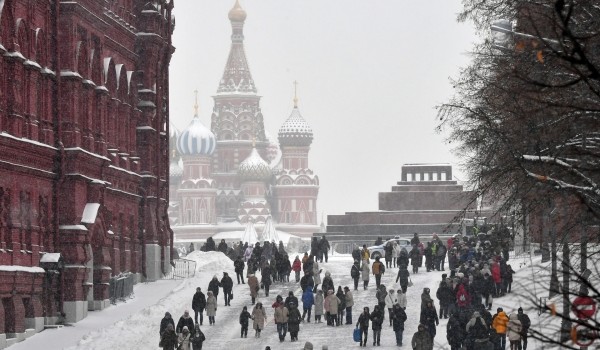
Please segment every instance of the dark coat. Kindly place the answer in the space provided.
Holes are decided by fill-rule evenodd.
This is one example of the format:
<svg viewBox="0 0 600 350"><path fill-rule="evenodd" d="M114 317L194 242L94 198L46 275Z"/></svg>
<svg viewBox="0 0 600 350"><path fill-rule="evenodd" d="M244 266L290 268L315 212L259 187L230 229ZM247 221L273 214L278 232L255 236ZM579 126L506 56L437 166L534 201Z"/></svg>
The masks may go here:
<svg viewBox="0 0 600 350"><path fill-rule="evenodd" d="M161 343L163 349L166 350L173 350L177 347L178 339L176 332L172 330L170 331L165 331L161 337L160 343Z"/></svg>
<svg viewBox="0 0 600 350"><path fill-rule="evenodd" d="M304 275L300 280L300 285L304 293L306 290L309 285L311 289L314 287L314 282L313 278L310 274L308 275Z"/></svg>
<svg viewBox="0 0 600 350"><path fill-rule="evenodd" d="M206 300L205 295L201 292L196 292L193 297L192 305L192 309L195 311L201 311L205 309L206 307Z"/></svg>
<svg viewBox="0 0 600 350"><path fill-rule="evenodd" d="M403 331L404 329L404 324L407 319L407 316L403 308L398 306L394 306L392 313L393 323L393 328L394 332L399 331Z"/></svg>
<svg viewBox="0 0 600 350"><path fill-rule="evenodd" d="M214 297L216 298L219 293L219 290L220 284L218 280L219 279L213 278L209 283L208 287L208 291L210 291L212 292Z"/></svg>
<svg viewBox="0 0 600 350"><path fill-rule="evenodd" d="M370 313L370 319L372 322L372 330L381 330L382 328L383 319L382 314L380 311L381 310L376 310Z"/></svg>
<svg viewBox="0 0 600 350"><path fill-rule="evenodd" d="M185 318L183 315L179 320L175 329L177 333L181 333L183 329L183 327L187 326L190 333L194 333L194 319L191 317Z"/></svg>
<svg viewBox="0 0 600 350"><path fill-rule="evenodd" d="M224 293L230 293L233 287L233 280L226 274L225 274L220 283L222 288L223 288Z"/></svg>
<svg viewBox="0 0 600 350"><path fill-rule="evenodd" d="M290 309L290 304L292 303L297 306L299 305L298 302L298 298L292 295L286 298L284 302L286 308Z"/></svg>
<svg viewBox="0 0 600 350"><path fill-rule="evenodd" d="M400 281L399 282L401 286L406 286L408 285L409 277L409 273L407 269L399 269L396 280L396 282Z"/></svg>
<svg viewBox="0 0 600 350"><path fill-rule="evenodd" d="M455 295L453 290L448 284L446 281L442 281L437 291L436 292L436 296L437 298L440 302L440 306L447 306L454 303L455 301Z"/></svg>
<svg viewBox="0 0 600 350"><path fill-rule="evenodd" d="M289 332L299 332L300 328L299 325L301 320L301 316L300 312L297 307L294 306L289 309L288 316L288 328Z"/></svg>
<svg viewBox="0 0 600 350"><path fill-rule="evenodd" d="M239 258L234 261L234 269L236 273L242 273L244 269L245 265L243 260L240 258Z"/></svg>
<svg viewBox="0 0 600 350"><path fill-rule="evenodd" d="M459 318L452 314L447 325L447 339L450 345L454 347L458 347L462 344L466 337L466 330L464 326L460 322Z"/></svg>
<svg viewBox="0 0 600 350"><path fill-rule="evenodd" d="M159 332L159 335L162 335L165 331L169 323L173 325L174 328L176 326L172 317L166 318L168 317L164 317L161 321Z"/></svg>
<svg viewBox="0 0 600 350"><path fill-rule="evenodd" d="M334 290L335 292L334 284L332 279L330 276L326 276L323 278L322 285L322 289L325 293L326 292L330 290Z"/></svg>
<svg viewBox="0 0 600 350"><path fill-rule="evenodd" d="M369 326L370 316L371 315L363 313L360 314L360 315L357 322L357 327L359 327L362 329L368 329Z"/></svg>
<svg viewBox="0 0 600 350"><path fill-rule="evenodd" d="M239 317L239 321L240 325L245 326L243 327L248 327L249 323L249 319L251 318L251 314L247 311L242 311Z"/></svg>

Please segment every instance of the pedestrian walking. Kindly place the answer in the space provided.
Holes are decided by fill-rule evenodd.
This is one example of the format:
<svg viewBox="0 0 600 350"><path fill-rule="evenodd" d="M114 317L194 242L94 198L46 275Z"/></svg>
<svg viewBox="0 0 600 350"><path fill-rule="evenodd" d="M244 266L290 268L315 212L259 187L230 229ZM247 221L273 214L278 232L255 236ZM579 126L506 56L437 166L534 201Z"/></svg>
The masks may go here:
<svg viewBox="0 0 600 350"><path fill-rule="evenodd" d="M364 290L366 290L369 283L370 273L369 259L363 259L363 260L361 268L361 278L362 276Z"/></svg>
<svg viewBox="0 0 600 350"><path fill-rule="evenodd" d="M245 265L242 256L238 256L234 262L234 270L236 274L237 283L240 284L240 280L242 284L246 284L244 282L243 273Z"/></svg>
<svg viewBox="0 0 600 350"><path fill-rule="evenodd" d="M288 328L290 333L291 341L293 342L298 341L298 334L300 330L300 323L302 319L296 303L291 302L289 307L288 322Z"/></svg>
<svg viewBox="0 0 600 350"><path fill-rule="evenodd" d="M315 309L315 323L322 323L321 318L323 314L324 308L324 297L322 289L318 290L316 295L315 297L315 301L314 305Z"/></svg>
<svg viewBox="0 0 600 350"><path fill-rule="evenodd" d="M374 311L370 314L370 318L372 326L373 336L373 346L378 345L376 346L380 346L380 342L381 334L383 319L382 315L384 314L384 311L380 309L380 308L379 304L374 307Z"/></svg>
<svg viewBox="0 0 600 350"><path fill-rule="evenodd" d="M409 277L410 275L407 269L407 265L400 265L400 267L397 275L396 282L397 283L399 282L403 293L406 293L408 287L409 281Z"/></svg>
<svg viewBox="0 0 600 350"><path fill-rule="evenodd" d="M287 333L288 323L289 310L285 305L281 296L277 294L276 300L272 306L274 310L274 319L279 337L280 342L283 342Z"/></svg>
<svg viewBox="0 0 600 350"><path fill-rule="evenodd" d="M183 327L187 327L188 331L188 333L190 329L194 330L194 320L191 318L188 310L185 310L183 315L180 318L175 329L176 329L176 332L179 336L183 331Z"/></svg>
<svg viewBox="0 0 600 350"><path fill-rule="evenodd" d="M253 326L254 331L255 329L255 337L260 338L261 332L264 327L267 318L265 310L261 302L257 302L252 312Z"/></svg>
<svg viewBox="0 0 600 350"><path fill-rule="evenodd" d="M304 323L305 319L305 316L308 315L306 319L307 322L310 323L312 306L313 306L315 301L314 299L314 295L312 289L306 289L303 293L302 295L303 309L302 317L301 318Z"/></svg>
<svg viewBox="0 0 600 350"><path fill-rule="evenodd" d="M216 299L219 293L220 283L217 276L215 274L209 283L207 290L212 292L212 294Z"/></svg>
<svg viewBox="0 0 600 350"><path fill-rule="evenodd" d="M159 346L163 348L163 350L175 350L178 344L178 337L175 331L173 323L168 323L165 328L161 335Z"/></svg>
<svg viewBox="0 0 600 350"><path fill-rule="evenodd" d="M421 312L420 319L420 323L426 326L432 340L435 338L436 332L436 326L439 325L439 319L437 313L437 311L434 306L432 301L428 301L425 308Z"/></svg>
<svg viewBox="0 0 600 350"><path fill-rule="evenodd" d="M197 289L196 287L196 293L194 293L194 297L192 299L192 310L194 310L194 320L198 325L198 316L200 316L200 324L201 326L204 319L204 310L206 307L206 298L202 292L202 290L199 286Z"/></svg>
<svg viewBox="0 0 600 350"><path fill-rule="evenodd" d="M355 260L351 268L351 278L353 279L354 283L354 289L355 291L358 290L358 286L360 275L360 270L361 272L360 265L360 264L358 260Z"/></svg>
<svg viewBox="0 0 600 350"><path fill-rule="evenodd" d="M446 334L447 341L451 348L450 350L458 350L462 349L466 338L466 331L464 326L462 325L457 312L453 311L450 313L450 317L448 321Z"/></svg>
<svg viewBox="0 0 600 350"><path fill-rule="evenodd" d="M521 338L522 326L517 314L513 312L509 317L508 327L507 332L507 337L510 343L510 350L522 350Z"/></svg>
<svg viewBox="0 0 600 350"><path fill-rule="evenodd" d="M327 326L339 326L339 321L337 317L340 301L334 293L334 289L330 289L326 298L325 297L324 305L327 321Z"/></svg>
<svg viewBox="0 0 600 350"><path fill-rule="evenodd" d="M191 344L190 342L191 338L191 334L187 326L184 326L181 333L179 334L178 339L178 345L177 350L191 350Z"/></svg>
<svg viewBox="0 0 600 350"><path fill-rule="evenodd" d="M249 320L253 317L252 316L247 310L247 308L248 307L244 306L242 311L240 314L239 318L239 322L241 326L241 338L247 338L248 328L249 324Z"/></svg>
<svg viewBox="0 0 600 350"><path fill-rule="evenodd" d="M204 334L201 330L199 324L196 324L194 330L193 334L191 337L190 342L192 346L192 350L202 350L202 345L205 340L206 339Z"/></svg>
<svg viewBox="0 0 600 350"><path fill-rule="evenodd" d="M399 289L396 294L396 295L398 302L398 303L403 310L406 310L407 305L407 301L406 294L400 289Z"/></svg>
<svg viewBox="0 0 600 350"><path fill-rule="evenodd" d="M522 345L523 350L527 350L528 331L529 327L530 329L531 323L530 319L528 315L523 313L523 310L520 306L518 309L518 318L521 323L521 327Z"/></svg>
<svg viewBox="0 0 600 350"><path fill-rule="evenodd" d="M388 310L390 326L394 325L393 324L393 319L392 315L394 306L398 304L397 296L395 293L394 289L389 289L388 293L385 298L385 306Z"/></svg>
<svg viewBox="0 0 600 350"><path fill-rule="evenodd" d="M215 322L215 318L217 309L217 302L216 298L210 290L207 294L206 312L209 319L209 324L214 326Z"/></svg>
<svg viewBox="0 0 600 350"><path fill-rule="evenodd" d="M390 318L393 319L393 330L395 334L396 340L396 346L403 346L403 338L404 324L407 319L407 316L403 308L398 304L394 304Z"/></svg>
<svg viewBox="0 0 600 350"><path fill-rule="evenodd" d="M368 307L364 307L362 312L359 317L356 326L356 328L360 329L361 334L360 341L360 346L362 347L366 347L366 343L368 338L368 332L370 320L370 314L369 309Z"/></svg>
<svg viewBox="0 0 600 350"><path fill-rule="evenodd" d="M250 274L249 276L248 274L248 286L250 290L251 301L252 305L254 305L260 289L259 283L257 278L254 274Z"/></svg>
<svg viewBox="0 0 600 350"><path fill-rule="evenodd" d="M506 334L509 320L508 317L502 308L498 308L497 313L493 316L492 327L495 331L496 335L495 340L495 344L496 348L500 350L504 350L506 346Z"/></svg>
<svg viewBox="0 0 600 350"><path fill-rule="evenodd" d="M345 293L346 319L346 323L344 324L353 324L352 317L352 309L354 305L354 300L353 295L350 290L348 286L344 287Z"/></svg>
<svg viewBox="0 0 600 350"><path fill-rule="evenodd" d="M412 339L411 343L413 350L433 350L433 341L431 337L429 332L426 330L426 326L422 324L418 324L418 331L414 333Z"/></svg>
<svg viewBox="0 0 600 350"><path fill-rule="evenodd" d="M300 279L301 263L301 262L298 255L297 254L292 265L292 271L294 271L295 275L295 279L296 283L298 283Z"/></svg>
<svg viewBox="0 0 600 350"><path fill-rule="evenodd" d="M159 331L159 335L162 337L163 334L166 330L169 324L170 324L173 326L173 330L175 326L174 321L170 313L169 312L165 312L165 316L161 320Z"/></svg>
<svg viewBox="0 0 600 350"><path fill-rule="evenodd" d="M337 325L341 325L344 324L344 315L346 307L346 301L345 294L341 286L338 286L338 290L337 291L336 296L339 301L337 317L338 319L336 323Z"/></svg>
<svg viewBox="0 0 600 350"><path fill-rule="evenodd" d="M381 284L381 278L385 272L385 266L380 262L380 258L378 255L375 259L375 261L372 266L372 272L375 277L376 282L376 286L378 289Z"/></svg>

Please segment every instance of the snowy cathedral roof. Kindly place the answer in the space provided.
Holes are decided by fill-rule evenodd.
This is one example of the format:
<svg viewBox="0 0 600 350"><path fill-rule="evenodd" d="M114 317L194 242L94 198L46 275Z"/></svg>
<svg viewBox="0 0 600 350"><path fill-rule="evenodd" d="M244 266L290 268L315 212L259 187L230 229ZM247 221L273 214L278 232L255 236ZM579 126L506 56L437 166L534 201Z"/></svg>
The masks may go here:
<svg viewBox="0 0 600 350"><path fill-rule="evenodd" d="M206 127L202 123L197 115L195 115L188 127L182 132L177 141L177 149L181 155L212 155L216 146L216 139L213 133Z"/></svg>
<svg viewBox="0 0 600 350"><path fill-rule="evenodd" d="M291 146L308 146L312 143L313 137L313 130L300 113L298 108L294 107L291 114L279 129L278 136L279 141L282 146L288 145Z"/></svg>
<svg viewBox="0 0 600 350"><path fill-rule="evenodd" d="M261 157L256 148L253 148L250 155L240 164L238 170L238 174L246 180L253 181L266 181L270 179L272 175L271 169L265 160Z"/></svg>

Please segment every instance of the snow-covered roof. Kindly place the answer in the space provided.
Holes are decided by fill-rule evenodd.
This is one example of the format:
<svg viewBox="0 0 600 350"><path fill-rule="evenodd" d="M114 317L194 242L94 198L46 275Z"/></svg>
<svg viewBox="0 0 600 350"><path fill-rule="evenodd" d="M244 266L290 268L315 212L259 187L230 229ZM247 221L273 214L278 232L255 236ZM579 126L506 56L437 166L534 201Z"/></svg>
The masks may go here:
<svg viewBox="0 0 600 350"><path fill-rule="evenodd" d="M22 266L16 265L0 265L0 271L17 272L15 271L34 273L44 273L45 271L43 268L39 267Z"/></svg>
<svg viewBox="0 0 600 350"><path fill-rule="evenodd" d="M54 263L58 262L61 256L61 254L59 253L44 253L40 259L41 264L42 263Z"/></svg>
<svg viewBox="0 0 600 350"><path fill-rule="evenodd" d="M300 113L298 108L294 107L291 114L279 129L278 136L279 141L282 146L290 145L299 146L307 146L311 144L313 139L313 130Z"/></svg>
<svg viewBox="0 0 600 350"><path fill-rule="evenodd" d="M246 180L253 181L251 180L260 181L266 181L270 179L272 175L271 169L265 160L261 157L256 148L253 148L250 155L242 162L240 164L238 168L238 174Z"/></svg>
<svg viewBox="0 0 600 350"><path fill-rule="evenodd" d="M100 204L98 203L87 203L84 208L84 211L83 211L81 223L93 224L95 222Z"/></svg>

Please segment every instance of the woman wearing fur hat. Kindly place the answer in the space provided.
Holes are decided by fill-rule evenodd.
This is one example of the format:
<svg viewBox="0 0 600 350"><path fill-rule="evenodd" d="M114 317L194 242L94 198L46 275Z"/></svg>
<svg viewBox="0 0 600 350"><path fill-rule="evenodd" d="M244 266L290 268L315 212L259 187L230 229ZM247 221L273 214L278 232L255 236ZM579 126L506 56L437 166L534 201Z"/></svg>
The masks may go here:
<svg viewBox="0 0 600 350"><path fill-rule="evenodd" d="M214 296L212 291L207 292L207 300L206 309L207 317L208 315L210 325L214 325L215 323L215 319L217 308L217 304L216 297Z"/></svg>

